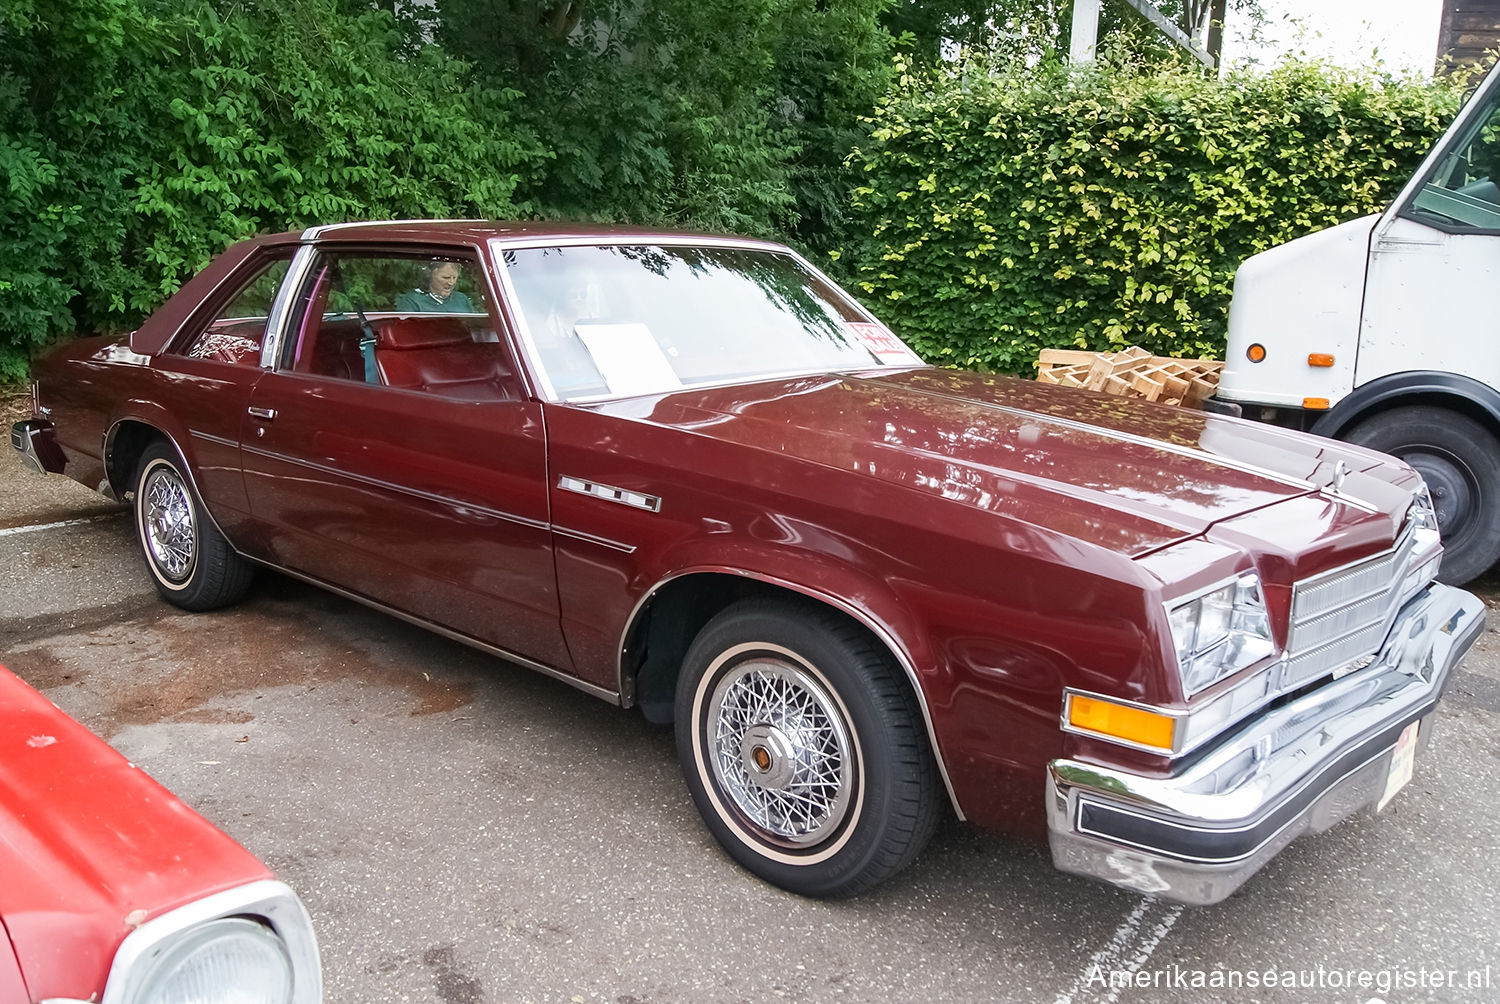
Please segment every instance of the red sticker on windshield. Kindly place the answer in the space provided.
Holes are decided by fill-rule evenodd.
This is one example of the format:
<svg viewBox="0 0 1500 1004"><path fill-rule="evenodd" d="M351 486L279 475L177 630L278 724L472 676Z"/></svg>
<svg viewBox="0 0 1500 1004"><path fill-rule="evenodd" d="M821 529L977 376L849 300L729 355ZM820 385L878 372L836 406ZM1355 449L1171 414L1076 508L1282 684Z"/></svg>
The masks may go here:
<svg viewBox="0 0 1500 1004"><path fill-rule="evenodd" d="M915 361L915 357L908 348L888 330L879 324L866 322L847 322L846 326L865 346L881 360L887 362L908 362Z"/></svg>

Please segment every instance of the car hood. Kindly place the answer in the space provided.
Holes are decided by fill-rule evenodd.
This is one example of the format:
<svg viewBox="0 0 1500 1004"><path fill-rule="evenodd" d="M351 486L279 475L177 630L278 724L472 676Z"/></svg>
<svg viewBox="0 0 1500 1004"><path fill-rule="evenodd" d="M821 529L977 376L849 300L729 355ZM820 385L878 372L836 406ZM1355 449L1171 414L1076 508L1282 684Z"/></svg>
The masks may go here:
<svg viewBox="0 0 1500 1004"><path fill-rule="evenodd" d="M1404 515L1414 480L1406 467L1370 451L1222 416L1004 377L925 368L814 376L677 392L658 398L613 402L598 407L628 417L679 428L904 486L915 492L999 513L1133 557L1199 534L1220 521L1318 490L1340 477L1364 507Z"/></svg>
<svg viewBox="0 0 1500 1004"><path fill-rule="evenodd" d="M265 866L145 774L15 676L0 667L0 874L0 916L33 1001L53 997L85 999L102 990L115 950L128 932L165 912L207 895L271 876Z"/></svg>

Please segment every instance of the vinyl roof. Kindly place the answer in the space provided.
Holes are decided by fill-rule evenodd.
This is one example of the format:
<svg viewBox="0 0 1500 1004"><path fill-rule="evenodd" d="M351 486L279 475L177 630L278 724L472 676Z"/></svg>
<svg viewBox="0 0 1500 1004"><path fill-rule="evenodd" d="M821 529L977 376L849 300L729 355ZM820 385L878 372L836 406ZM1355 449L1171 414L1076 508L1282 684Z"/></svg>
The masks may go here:
<svg viewBox="0 0 1500 1004"><path fill-rule="evenodd" d="M553 240L576 242L582 239L597 239L611 243L638 238L643 242L723 241L727 240L776 246L773 242L727 236L612 225L531 221L441 220L389 220L332 224L308 228L300 233L277 235L269 239L282 239L361 242L398 241L442 243L456 241L480 243L496 239L528 244Z"/></svg>

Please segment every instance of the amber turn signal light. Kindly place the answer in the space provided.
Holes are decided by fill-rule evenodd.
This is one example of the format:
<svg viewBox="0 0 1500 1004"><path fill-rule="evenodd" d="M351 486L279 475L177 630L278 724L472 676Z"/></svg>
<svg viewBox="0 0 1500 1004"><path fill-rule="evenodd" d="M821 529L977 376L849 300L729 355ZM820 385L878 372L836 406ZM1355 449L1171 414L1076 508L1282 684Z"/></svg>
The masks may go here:
<svg viewBox="0 0 1500 1004"><path fill-rule="evenodd" d="M1261 343L1253 343L1247 348L1246 353L1247 358L1253 363L1258 363L1262 361L1266 358L1266 349Z"/></svg>
<svg viewBox="0 0 1500 1004"><path fill-rule="evenodd" d="M1303 401L1303 408L1310 410L1327 410L1331 404L1327 398L1315 397L1305 397Z"/></svg>
<svg viewBox="0 0 1500 1004"><path fill-rule="evenodd" d="M1314 367L1333 367L1335 360L1333 354L1320 353L1310 353L1307 358L1308 365Z"/></svg>
<svg viewBox="0 0 1500 1004"><path fill-rule="evenodd" d="M1169 752L1173 749L1176 722L1174 718L1148 710L1070 693L1067 705L1067 721L1074 729Z"/></svg>

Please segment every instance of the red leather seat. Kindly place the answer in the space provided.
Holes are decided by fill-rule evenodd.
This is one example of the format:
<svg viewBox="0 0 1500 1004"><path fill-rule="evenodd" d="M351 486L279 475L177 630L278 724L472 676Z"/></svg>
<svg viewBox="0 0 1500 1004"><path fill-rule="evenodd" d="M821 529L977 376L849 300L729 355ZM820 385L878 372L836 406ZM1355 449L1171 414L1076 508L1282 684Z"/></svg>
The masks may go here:
<svg viewBox="0 0 1500 1004"><path fill-rule="evenodd" d="M308 345L305 356L299 355L295 368L301 371L356 381L364 381L364 365L359 346L361 333L357 320L325 320L303 344Z"/></svg>
<svg viewBox="0 0 1500 1004"><path fill-rule="evenodd" d="M371 323L376 332L375 362L383 383L392 387L415 390L468 400L502 400L510 398L510 373L505 364L502 345L495 342L476 342L461 319L443 316L429 317L389 317Z"/></svg>

